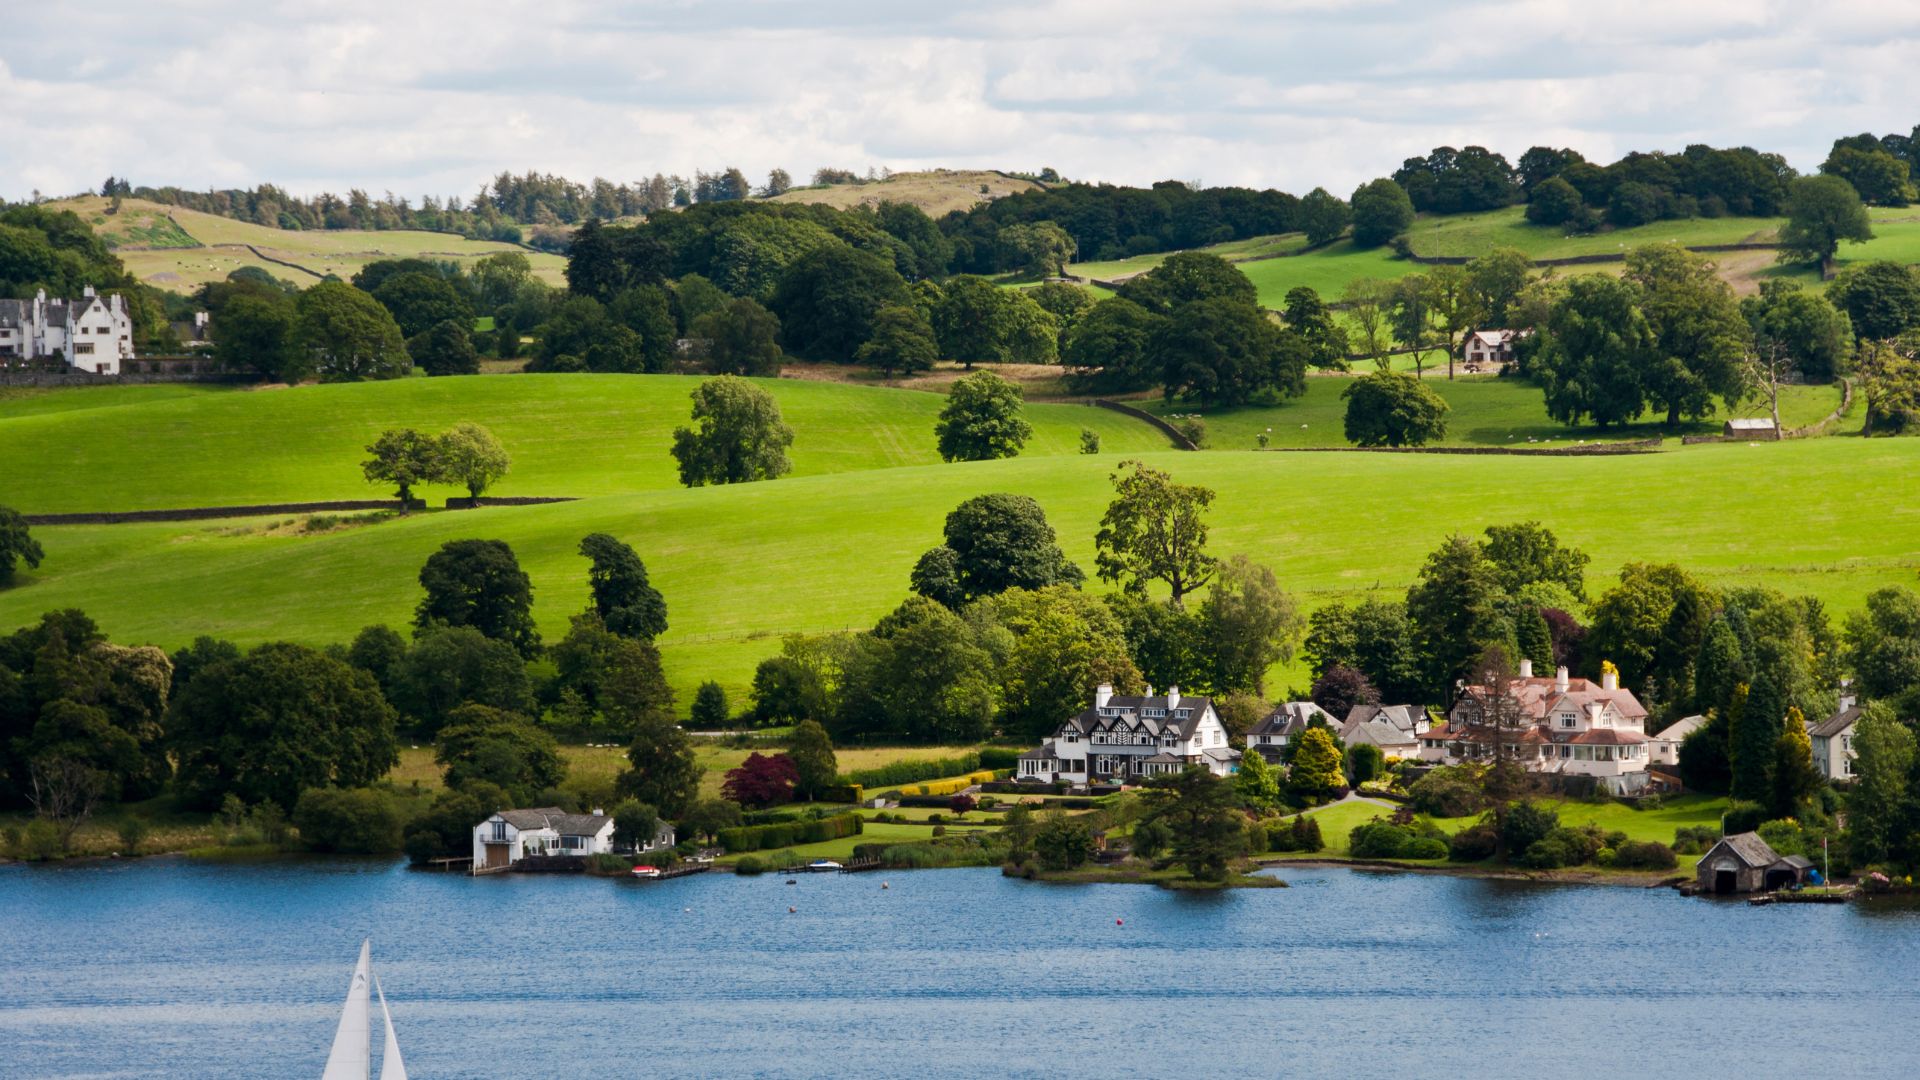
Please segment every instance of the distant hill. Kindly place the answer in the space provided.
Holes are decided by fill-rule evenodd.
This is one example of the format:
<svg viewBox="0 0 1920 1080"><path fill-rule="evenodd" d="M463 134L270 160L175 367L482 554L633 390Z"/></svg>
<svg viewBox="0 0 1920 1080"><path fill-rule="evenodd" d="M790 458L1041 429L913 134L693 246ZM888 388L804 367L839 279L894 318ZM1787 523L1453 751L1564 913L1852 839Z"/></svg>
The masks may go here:
<svg viewBox="0 0 1920 1080"><path fill-rule="evenodd" d="M942 170L896 173L887 178L864 183L816 186L790 190L771 201L820 203L844 209L886 201L916 205L935 220L952 211L965 210L981 202L1042 188L1040 184L991 170Z"/></svg>
<svg viewBox="0 0 1920 1080"><path fill-rule="evenodd" d="M137 280L164 290L186 293L244 266L255 266L303 287L332 274L346 279L371 261L406 256L452 259L467 263L497 252L518 251L526 255L539 276L553 285L564 285L564 257L532 252L507 243L471 240L449 234L404 230L283 230L138 199L123 199L118 212L112 212L110 199L88 195L49 204L50 208L74 211L103 237Z"/></svg>

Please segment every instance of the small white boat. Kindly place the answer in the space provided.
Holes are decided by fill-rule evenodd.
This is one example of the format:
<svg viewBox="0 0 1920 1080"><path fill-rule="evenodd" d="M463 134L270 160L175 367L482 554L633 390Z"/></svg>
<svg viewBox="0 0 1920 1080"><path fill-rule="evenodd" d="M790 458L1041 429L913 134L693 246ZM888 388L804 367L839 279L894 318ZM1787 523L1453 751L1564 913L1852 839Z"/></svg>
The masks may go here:
<svg viewBox="0 0 1920 1080"><path fill-rule="evenodd" d="M643 879L654 879L661 876L661 871L657 868L650 865L637 865L632 868L631 874L634 878Z"/></svg>
<svg viewBox="0 0 1920 1080"><path fill-rule="evenodd" d="M371 1073L370 1046L369 981L380 1003L385 1027L385 1038L382 1055L381 1080L408 1080L398 1045L391 1016L377 977L370 969L370 938L363 943L330 1053L321 1080L369 1080Z"/></svg>
<svg viewBox="0 0 1920 1080"><path fill-rule="evenodd" d="M839 862L828 859L816 859L808 863L806 867L808 872L831 872L840 870L842 866Z"/></svg>

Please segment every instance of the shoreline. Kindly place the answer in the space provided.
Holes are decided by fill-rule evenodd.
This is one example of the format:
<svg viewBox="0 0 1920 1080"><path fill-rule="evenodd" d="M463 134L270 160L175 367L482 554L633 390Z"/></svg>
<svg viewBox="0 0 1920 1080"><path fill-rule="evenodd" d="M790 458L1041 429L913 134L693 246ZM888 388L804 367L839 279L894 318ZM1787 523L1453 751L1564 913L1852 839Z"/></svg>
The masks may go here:
<svg viewBox="0 0 1920 1080"><path fill-rule="evenodd" d="M1557 884L1576 884L1642 888L1670 887L1687 876L1674 873L1618 873L1568 869L1545 871L1530 871L1512 868L1478 868L1471 866L1442 866L1412 865L1389 860L1344 858L1336 856L1316 856L1296 859L1255 859L1259 869L1277 869L1290 867L1352 869Z"/></svg>

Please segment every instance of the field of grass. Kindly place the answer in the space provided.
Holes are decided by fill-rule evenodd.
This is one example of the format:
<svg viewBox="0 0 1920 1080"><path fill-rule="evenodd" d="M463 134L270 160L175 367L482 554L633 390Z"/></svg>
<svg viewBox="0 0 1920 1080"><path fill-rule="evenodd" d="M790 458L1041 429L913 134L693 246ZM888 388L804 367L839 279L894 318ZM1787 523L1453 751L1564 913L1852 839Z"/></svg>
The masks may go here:
<svg viewBox="0 0 1920 1080"><path fill-rule="evenodd" d="M701 380L692 376L519 375L462 377L220 391L169 385L86 388L0 397L0 459L10 462L0 489L0 504L36 513L379 498L389 493L366 482L358 470L365 446L386 427L407 426L438 431L465 419L488 425L514 457L512 470L495 495L589 496L652 491L679 486L670 450L672 429L688 423L689 395ZM938 462L933 429L943 396L825 382L763 379L797 433L791 454L796 476ZM1026 412L1035 429L1028 455L1077 454L1082 427L1098 431L1108 454L1164 449L1167 439L1139 421L1084 405L1032 404ZM435 487L422 493L434 498L461 492Z"/></svg>
<svg viewBox="0 0 1920 1080"><path fill-rule="evenodd" d="M434 513L309 535L262 520L36 528L48 558L0 595L0 626L22 624L55 607L83 607L117 640L177 647L204 632L248 643L272 639L342 641L369 623L406 624L418 599L417 568L444 540L480 536L510 541L535 584L535 618L551 640L586 603L585 565L574 550L582 534L603 530L635 544L670 604L671 627L660 643L683 705L708 677L742 697L755 662L777 652L781 633L865 627L906 597L909 568L937 540L945 513L970 495L1009 490L1038 498L1074 561L1092 566L1092 536L1111 493L1108 477L1120 454L1033 456L1004 461L836 472L819 457L800 475L774 482L687 490L656 480L651 490L632 478L666 459L622 472L592 435L578 439L574 463L516 448L541 483L519 482L525 492L566 479L599 496L565 504ZM1309 609L1330 597L1405 588L1425 555L1451 531L1476 532L1489 524L1535 518L1592 555L1596 586L1629 560L1675 560L1716 583L1765 584L1822 597L1837 614L1857 607L1872 588L1913 582L1920 559L1920 506L1909 497L1920 441L1833 438L1774 444L1705 446L1629 458L1133 452L1183 479L1216 489L1211 548L1267 561ZM329 491L288 492L274 478L345 474L338 490L354 491L353 466L288 458L254 463L268 437L300 438L298 431L253 423L245 411L225 414L227 456L185 453L212 491L171 479L161 450L106 452L139 409L64 414L95 422L103 450L63 456L34 438L0 435L13 461L0 500L27 509L101 505L98 492L141 501L143 485L171 489L145 505L222 501L242 492L315 498ZM840 461L848 469L926 454L917 422L910 442L888 447L863 434ZM204 417L176 434L190 449L219 438L223 429ZM537 421L553 427L600 424L583 407ZM157 409L247 400L238 394L162 403ZM511 390L529 379L481 379L469 383ZM347 386L312 392L377 394L387 386ZM0 422L0 430L46 423L48 416ZM433 423L472 414L465 405Z"/></svg>
<svg viewBox="0 0 1920 1080"><path fill-rule="evenodd" d="M1415 254L1427 257L1445 256L1474 257L1498 247L1516 247L1535 259L1618 253L1644 244L1674 242L1690 246L1772 242L1783 219L1727 217L1660 221L1633 228L1570 236L1561 227L1530 224L1524 219L1524 207L1516 206L1481 213L1422 217L1408 235Z"/></svg>
<svg viewBox="0 0 1920 1080"><path fill-rule="evenodd" d="M917 206L936 220L953 211L964 211L984 200L1039 189L1039 184L988 170L942 170L896 173L886 179L864 184L848 184L799 188L775 197L776 202L820 203L843 209L889 202L903 203Z"/></svg>
<svg viewBox="0 0 1920 1080"><path fill-rule="evenodd" d="M332 273L346 279L369 262L387 258L415 256L469 263L496 252L515 251L526 255L538 276L553 285L564 285L564 256L527 251L512 244L466 239L455 235L420 231L318 230L288 231L137 199L124 199L119 214L107 214L109 200L95 195L49 204L57 209L71 209L96 228L139 281L176 292L190 292L206 282L221 280L240 266L255 266L303 288ZM311 275L260 258L247 245L265 255L312 270Z"/></svg>
<svg viewBox="0 0 1920 1080"><path fill-rule="evenodd" d="M1429 363L1424 378L1451 405L1447 437L1438 445L1485 446L1571 445L1577 442L1614 441L1678 434L1719 433L1725 413L1670 431L1647 417L1648 422L1603 430L1591 427L1569 428L1546 417L1540 388L1520 380L1480 376L1446 379L1444 361L1437 367ZM1265 431L1273 448L1345 447L1344 422L1346 401L1341 396L1351 381L1343 376L1309 377L1305 395L1278 406L1211 409L1153 399L1135 403L1155 415L1200 414L1207 425L1207 448L1215 450L1246 450L1256 447L1256 435ZM1784 386L1781 396L1781 420L1788 428L1814 423L1838 408L1842 396L1838 385ZM1734 412L1740 416L1767 416L1766 407L1748 403ZM1858 410L1842 430L1859 430L1862 412ZM1356 370L1369 370L1372 365L1363 363Z"/></svg>

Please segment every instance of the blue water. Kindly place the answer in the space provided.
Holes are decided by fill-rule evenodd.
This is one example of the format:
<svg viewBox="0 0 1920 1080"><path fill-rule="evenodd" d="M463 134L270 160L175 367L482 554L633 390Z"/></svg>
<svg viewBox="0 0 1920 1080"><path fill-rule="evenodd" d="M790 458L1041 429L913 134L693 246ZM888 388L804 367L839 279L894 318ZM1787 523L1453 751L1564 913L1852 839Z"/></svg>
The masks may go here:
<svg viewBox="0 0 1920 1080"><path fill-rule="evenodd" d="M1920 1074L1920 912L1851 906L1750 907L1642 889L1540 885L1326 869L1289 869L1291 888L1190 896L1141 886L1037 886L981 869L741 879L720 873L650 884L576 877L421 874L387 862L299 861L237 866L159 860L0 869L0 1077L316 1077L324 1061L360 938L369 932L412 1077L789 1076L1298 1076L1469 1077L1910 1075Z"/></svg>

